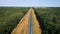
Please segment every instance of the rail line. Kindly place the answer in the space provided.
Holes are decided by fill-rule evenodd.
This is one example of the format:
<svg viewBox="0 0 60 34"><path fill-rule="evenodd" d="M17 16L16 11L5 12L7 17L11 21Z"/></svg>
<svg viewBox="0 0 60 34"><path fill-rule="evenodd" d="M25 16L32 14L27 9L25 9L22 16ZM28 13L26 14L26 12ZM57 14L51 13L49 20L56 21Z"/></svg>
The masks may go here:
<svg viewBox="0 0 60 34"><path fill-rule="evenodd" d="M12 34L41 34L41 31L39 23L34 12L34 9L32 8L30 8L28 12L26 14L21 20L19 23L18 25L17 23L16 29L15 27L11 33Z"/></svg>

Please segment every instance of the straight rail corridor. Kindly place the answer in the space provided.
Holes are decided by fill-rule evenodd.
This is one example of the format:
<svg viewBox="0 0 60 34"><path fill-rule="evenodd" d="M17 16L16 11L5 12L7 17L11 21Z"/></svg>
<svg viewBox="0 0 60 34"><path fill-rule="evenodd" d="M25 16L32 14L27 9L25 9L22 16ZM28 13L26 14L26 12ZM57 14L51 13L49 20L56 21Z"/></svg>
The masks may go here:
<svg viewBox="0 0 60 34"><path fill-rule="evenodd" d="M15 27L11 33L12 34L41 34L41 29L38 21L34 12L34 9L32 8L30 8L26 14L17 25L16 28Z"/></svg>
<svg viewBox="0 0 60 34"><path fill-rule="evenodd" d="M30 14L30 34L32 34L32 11Z"/></svg>

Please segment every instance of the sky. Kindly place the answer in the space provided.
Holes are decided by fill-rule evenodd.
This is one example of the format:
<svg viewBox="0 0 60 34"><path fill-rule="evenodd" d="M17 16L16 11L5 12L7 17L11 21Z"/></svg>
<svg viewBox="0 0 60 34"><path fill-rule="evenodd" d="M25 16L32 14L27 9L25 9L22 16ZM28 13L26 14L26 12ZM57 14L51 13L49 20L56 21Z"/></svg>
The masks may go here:
<svg viewBox="0 0 60 34"><path fill-rule="evenodd" d="M60 0L0 0L0 6L12 6L15 7L13 6L22 7L60 7Z"/></svg>

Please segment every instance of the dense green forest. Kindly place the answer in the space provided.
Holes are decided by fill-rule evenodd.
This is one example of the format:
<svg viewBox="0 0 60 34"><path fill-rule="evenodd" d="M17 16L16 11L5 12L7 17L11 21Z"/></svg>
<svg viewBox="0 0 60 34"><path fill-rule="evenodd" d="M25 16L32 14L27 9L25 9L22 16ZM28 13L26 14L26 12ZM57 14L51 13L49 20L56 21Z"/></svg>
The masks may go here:
<svg viewBox="0 0 60 34"><path fill-rule="evenodd" d="M17 7L0 7L0 34L10 34L13 29L14 29L21 19L25 14L28 10L30 8L26 8L20 7L21 8Z"/></svg>
<svg viewBox="0 0 60 34"><path fill-rule="evenodd" d="M34 8L36 16L38 20L40 25L41 25L42 33L43 34L60 34L60 8L58 7L43 7L45 8L39 7L41 8ZM28 11L29 7L0 7L0 34L10 34L13 29L14 29L21 19L26 13Z"/></svg>
<svg viewBox="0 0 60 34"><path fill-rule="evenodd" d="M38 20L40 23L42 31L42 34L60 34L60 8L58 7L50 7L46 8L35 8L35 11L37 12L35 12Z"/></svg>

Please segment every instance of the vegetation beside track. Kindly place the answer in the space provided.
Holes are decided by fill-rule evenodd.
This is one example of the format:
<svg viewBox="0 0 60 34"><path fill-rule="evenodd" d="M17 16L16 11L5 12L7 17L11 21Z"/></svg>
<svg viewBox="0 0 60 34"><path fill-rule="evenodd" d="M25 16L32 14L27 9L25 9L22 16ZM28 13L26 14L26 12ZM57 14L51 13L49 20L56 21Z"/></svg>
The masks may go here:
<svg viewBox="0 0 60 34"><path fill-rule="evenodd" d="M41 24L42 34L60 34L60 7L50 7L46 8L34 8L37 18L40 23L39 22L40 26ZM10 34L13 29L14 29L21 19L25 14L28 10L30 8L26 7L25 8L23 7L0 7L0 34Z"/></svg>

